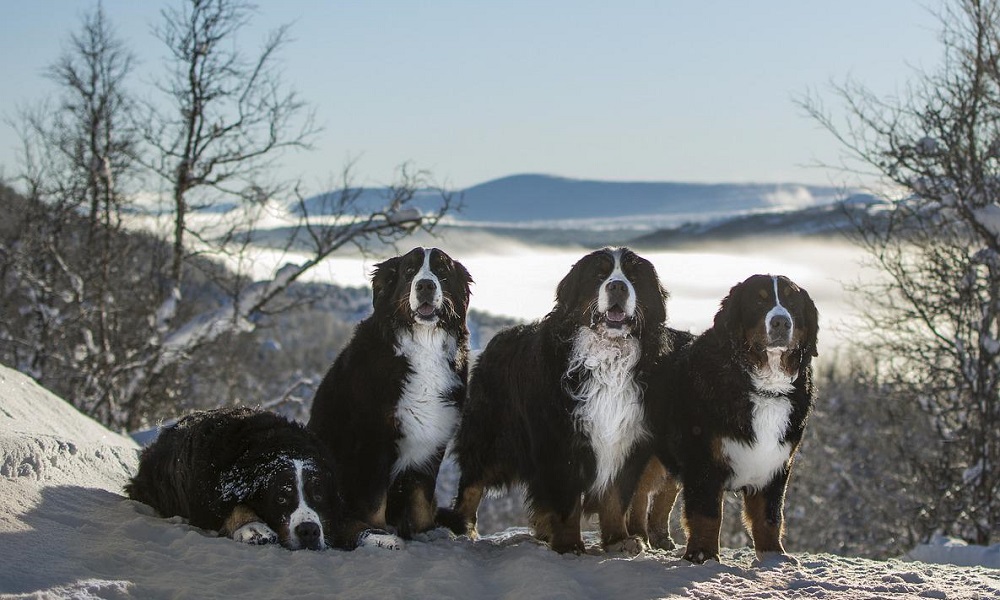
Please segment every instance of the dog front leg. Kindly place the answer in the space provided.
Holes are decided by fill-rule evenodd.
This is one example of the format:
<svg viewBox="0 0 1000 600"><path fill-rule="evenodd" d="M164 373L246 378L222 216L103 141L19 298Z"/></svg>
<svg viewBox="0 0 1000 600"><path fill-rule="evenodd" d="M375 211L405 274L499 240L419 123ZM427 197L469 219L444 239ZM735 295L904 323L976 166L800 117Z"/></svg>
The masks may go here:
<svg viewBox="0 0 1000 600"><path fill-rule="evenodd" d="M723 512L723 487L720 482L696 481L684 481L682 493L684 498L684 526L687 536L687 546L683 558L697 564L701 564L710 559L719 560L720 535Z"/></svg>
<svg viewBox="0 0 1000 600"><path fill-rule="evenodd" d="M766 554L772 553L781 555L785 554L782 542L783 534L783 508L785 491L789 475L789 468L784 468L770 483L761 490L754 492L744 492L744 500L743 513L745 525L752 538L758 560L762 560Z"/></svg>
<svg viewBox="0 0 1000 600"><path fill-rule="evenodd" d="M633 556L639 554L645 549L645 545L639 534L630 535L626 525L626 505L620 491L616 486L612 486L600 497L598 511L602 543L606 552L622 552Z"/></svg>
<svg viewBox="0 0 1000 600"><path fill-rule="evenodd" d="M237 504L225 520L219 533L236 541L253 545L260 545L278 543L278 536L252 509L245 505Z"/></svg>

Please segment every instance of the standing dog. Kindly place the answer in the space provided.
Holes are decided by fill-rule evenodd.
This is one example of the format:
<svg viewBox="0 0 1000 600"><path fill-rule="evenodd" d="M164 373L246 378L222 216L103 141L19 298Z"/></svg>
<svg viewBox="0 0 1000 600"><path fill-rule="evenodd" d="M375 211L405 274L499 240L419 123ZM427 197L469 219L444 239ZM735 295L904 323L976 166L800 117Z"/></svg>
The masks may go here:
<svg viewBox="0 0 1000 600"><path fill-rule="evenodd" d="M301 425L270 412L240 407L193 413L162 431L156 441L142 452L138 472L124 488L129 497L153 507L161 516L180 516L188 519L191 525L217 531L235 540L253 544L279 543L289 549L324 549L328 544L349 550L361 544L399 549L399 540L383 531L374 531L345 517L334 472L325 446Z"/></svg>
<svg viewBox="0 0 1000 600"><path fill-rule="evenodd" d="M681 484L687 545L684 558L696 563L718 558L724 490L742 490L744 519L760 561L768 554L783 555L783 502L794 455L799 445L814 398L810 361L817 355L818 314L808 293L784 276L755 275L733 287L715 315L713 326L676 354L657 375L664 380L653 383L656 389L669 391L650 403L657 457ZM666 532L666 517L677 491L669 477L665 489L654 502L656 530Z"/></svg>
<svg viewBox="0 0 1000 600"><path fill-rule="evenodd" d="M342 475L343 493L350 513L376 529L392 525L405 539L432 528L435 521L435 482L444 451L456 428L466 388L469 333L465 322L472 280L466 268L439 249L415 248L406 254L377 264L372 275L373 314L359 323L350 342L339 355L316 392L308 425L328 446Z"/></svg>
<svg viewBox="0 0 1000 600"><path fill-rule="evenodd" d="M605 248L582 257L557 286L555 307L541 321L508 329L492 338L473 369L468 398L454 445L461 474L455 506L448 525L455 533L476 536L476 514L485 489L525 484L534 533L559 553L583 551L580 523L586 495L588 506L598 506L603 544L608 550L626 546L628 536L623 516L644 461L647 433L644 408L644 392L646 375L669 343L665 325L667 296L651 263L626 248Z"/></svg>

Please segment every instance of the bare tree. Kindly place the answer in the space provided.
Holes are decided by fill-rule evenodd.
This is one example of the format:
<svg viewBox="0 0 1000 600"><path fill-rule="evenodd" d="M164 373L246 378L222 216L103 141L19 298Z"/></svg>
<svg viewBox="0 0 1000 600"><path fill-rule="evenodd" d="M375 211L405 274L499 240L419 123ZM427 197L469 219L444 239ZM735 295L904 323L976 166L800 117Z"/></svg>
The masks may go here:
<svg viewBox="0 0 1000 600"><path fill-rule="evenodd" d="M6 203L16 224L0 240L0 303L9 319L0 320L0 356L30 373L88 413L116 429L133 430L165 416L223 401L198 387L199 377L253 382L254 373L211 373L212 368L240 369L238 362L218 360L231 351L227 345L244 342L268 316L306 301L301 294L288 294L294 283L326 257L349 244L369 251L375 243L381 248L419 230L431 231L453 204L449 192L436 190L438 200L423 202L432 191L427 173L402 168L398 181L374 194L351 185L348 166L341 190L307 200L297 185L281 186L268 180L283 150L306 147L314 130L308 108L291 92L283 92L274 57L286 40L287 28L279 28L251 61L236 52L235 34L249 21L252 6L239 0L182 0L183 10L165 10L159 36L171 51L170 72L160 87L174 112L146 109L141 119L124 119L131 106L124 85L132 60L111 31L100 5L49 74L67 99L45 113L26 115L17 124L23 135L25 197ZM162 237L126 231L119 216L131 192L144 190L148 179L132 168L135 160L153 170L171 189L173 235ZM270 232L287 259L265 275L244 269L265 237L257 222L267 211L283 209L297 203L289 231ZM212 230L195 227L189 218L191 210L235 200L236 209L225 212ZM143 145L135 144L127 123L142 122ZM304 374L292 373L285 387Z"/></svg>
<svg viewBox="0 0 1000 600"><path fill-rule="evenodd" d="M167 48L169 75L159 87L166 98L166 109L150 104L144 138L153 149L151 166L169 186L173 208L173 255L170 277L175 284L180 283L186 250L185 235L195 234L188 220L189 211L200 203L216 203L221 195L247 202L264 202L277 191L264 177L284 150L307 148L317 129L307 105L283 85L276 57L288 40L288 25L273 30L258 53L249 57L238 49L235 37L249 22L255 6L243 0L182 0L180 9L169 8L162 11L162 23L154 31Z"/></svg>
<svg viewBox="0 0 1000 600"><path fill-rule="evenodd" d="M863 339L881 372L885 397L871 398L900 423L885 447L897 444L921 506L915 507L911 522L924 538L936 531L986 544L1000 536L1000 281L1000 3L996 0L958 0L942 15L944 59L939 71L921 72L902 97L882 98L855 83L835 87L848 115L836 121L815 97L802 101L808 113L838 138L863 170L875 173L900 193L898 198L858 219L856 239L886 277L857 286L869 330Z"/></svg>
<svg viewBox="0 0 1000 600"><path fill-rule="evenodd" d="M130 127L132 105L126 87L135 59L119 39L100 5L83 17L80 31L71 35L67 47L46 73L59 91L56 104L22 111L18 126L24 145L24 170L21 178L27 189L27 201L8 217L18 225L4 258L7 271L13 274L10 298L20 298L23 320L7 329L10 360L74 400L83 409L97 413L115 404L115 362L133 334L140 337L143 326L129 315L132 302L150 301L140 293L123 291L131 286L126 281L141 272L128 272L132 241L121 235L121 211L128 202L127 185L134 172L136 138ZM87 226L81 228L81 215Z"/></svg>

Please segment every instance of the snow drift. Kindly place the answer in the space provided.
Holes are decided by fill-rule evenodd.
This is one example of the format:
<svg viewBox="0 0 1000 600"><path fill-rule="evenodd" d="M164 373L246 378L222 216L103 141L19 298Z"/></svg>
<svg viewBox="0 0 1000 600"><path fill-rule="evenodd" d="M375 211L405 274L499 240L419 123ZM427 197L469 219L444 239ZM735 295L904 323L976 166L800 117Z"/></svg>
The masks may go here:
<svg viewBox="0 0 1000 600"><path fill-rule="evenodd" d="M184 524L180 519L159 519L148 507L124 498L120 490L137 465L138 447L129 439L106 430L19 373L0 366L0 595L7 598L270 598L286 596L305 598L596 598L637 599L670 597L719 598L960 598L1000 598L1000 570L898 561L875 561L826 555L797 555L798 562L753 567L751 549L725 550L722 564L690 565L673 553L649 552L634 558L601 553L594 533L587 534L589 552L581 556L561 556L536 543L526 529L512 528L473 542L436 532L395 552L366 549L357 551L291 552L278 547L249 547ZM938 558L947 554L940 543L928 552Z"/></svg>

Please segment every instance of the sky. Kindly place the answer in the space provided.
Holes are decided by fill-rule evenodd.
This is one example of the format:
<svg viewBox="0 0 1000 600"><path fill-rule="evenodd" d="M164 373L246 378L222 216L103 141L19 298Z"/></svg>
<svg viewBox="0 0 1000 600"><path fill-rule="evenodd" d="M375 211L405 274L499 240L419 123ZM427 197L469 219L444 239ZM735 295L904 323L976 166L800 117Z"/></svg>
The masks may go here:
<svg viewBox="0 0 1000 600"><path fill-rule="evenodd" d="M249 50L258 46L269 29L291 22L291 42L281 54L284 81L313 106L322 129L313 151L285 157L279 176L301 178L307 186L324 186L352 160L356 179L365 184L389 184L401 163L430 171L436 184L457 189L516 173L542 173L572 178L629 181L856 183L816 163L837 163L844 151L794 101L812 91L836 114L843 107L832 94L831 83L854 79L883 94L892 94L916 76L916 69L933 69L940 57L940 0L840 0L836 3L771 0L758 2L670 0L607 2L596 0L429 1L285 0L262 3L252 25L242 32L238 42ZM57 59L84 12L97 4L92 0L35 0L4 3L0 32L0 72L4 85L0 100L0 174L10 179L17 174L19 140L7 121L16 118L18 107L34 105L56 90L42 72ZM107 15L140 60L134 87L148 96L166 53L151 31L165 5L179 6L180 0L103 0Z"/></svg>

